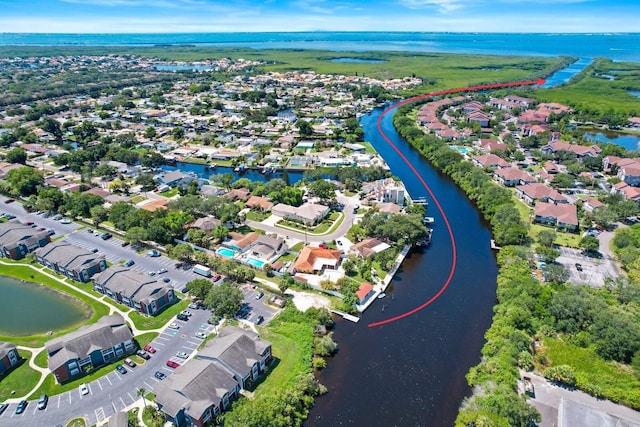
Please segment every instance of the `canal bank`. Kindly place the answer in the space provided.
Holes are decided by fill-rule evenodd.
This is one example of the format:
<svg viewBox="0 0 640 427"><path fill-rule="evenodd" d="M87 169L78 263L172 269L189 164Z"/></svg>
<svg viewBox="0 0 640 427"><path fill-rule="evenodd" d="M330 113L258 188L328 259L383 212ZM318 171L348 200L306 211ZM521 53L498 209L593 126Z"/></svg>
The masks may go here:
<svg viewBox="0 0 640 427"><path fill-rule="evenodd" d="M436 301L425 309L403 319L378 327L368 327L372 323L377 323L414 309L435 295L447 279L453 260L452 241L444 229L435 229L431 247L410 253L389 285L386 298L375 304L362 315L362 321L356 324L339 319L333 337L339 344L339 351L319 376L320 382L328 387L329 392L318 399L305 426L346 425L386 426L391 425L420 425L449 426L453 424L463 398L471 393L465 379L468 369L479 362L484 333L490 324L495 296L497 268L490 247L491 234L480 214L454 183L430 166L427 161L397 134L392 124L392 113L382 119L382 128L423 179L427 182L449 218L457 244L457 265L449 287ZM377 120L382 111L375 110L361 119L365 137L383 157L393 173L402 180L412 198L426 197L432 201L417 177L400 156L383 139L377 129ZM428 212L439 223L443 221L440 212Z"/></svg>

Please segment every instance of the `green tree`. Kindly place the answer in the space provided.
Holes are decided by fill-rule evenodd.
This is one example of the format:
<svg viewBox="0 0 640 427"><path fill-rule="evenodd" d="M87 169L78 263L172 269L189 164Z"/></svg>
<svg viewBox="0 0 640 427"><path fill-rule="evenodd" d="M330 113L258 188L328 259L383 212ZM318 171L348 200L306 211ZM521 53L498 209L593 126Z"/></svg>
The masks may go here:
<svg viewBox="0 0 640 427"><path fill-rule="evenodd" d="M540 232L537 237L539 243L544 246L547 247L552 247L557 236L557 233L553 230L548 230L547 229L540 231Z"/></svg>
<svg viewBox="0 0 640 427"><path fill-rule="evenodd" d="M184 261L190 261L193 256L194 252L192 246L186 243L181 243L174 246L170 252L170 257Z"/></svg>
<svg viewBox="0 0 640 427"><path fill-rule="evenodd" d="M96 205L89 208L90 215L95 227L97 227L103 222L107 220L108 216L108 211L101 205Z"/></svg>
<svg viewBox="0 0 640 427"><path fill-rule="evenodd" d="M130 243L135 245L139 245L146 240L147 240L148 236L147 230L143 227L137 226L131 228L126 231L124 240Z"/></svg>
<svg viewBox="0 0 640 427"><path fill-rule="evenodd" d="M304 137L308 137L312 135L314 133L312 125L307 121L302 119L300 119L296 121L296 125L298 126L300 136Z"/></svg>
<svg viewBox="0 0 640 427"><path fill-rule="evenodd" d="M12 194L24 196L28 196L32 194L36 194L38 187L42 186L44 182L44 176L40 171L28 166L23 166L9 170L4 178L10 186Z"/></svg>
<svg viewBox="0 0 640 427"><path fill-rule="evenodd" d="M26 151L22 147L17 147L8 151L5 156L5 160L10 163L23 164L23 165L26 163L27 157Z"/></svg>
<svg viewBox="0 0 640 427"><path fill-rule="evenodd" d="M243 301L243 294L241 290L227 283L222 283L221 285L211 287L203 303L206 305L214 312L218 315L233 319L234 314L239 310L241 302Z"/></svg>
<svg viewBox="0 0 640 427"><path fill-rule="evenodd" d="M196 300L204 301L207 296L213 285L210 280L198 278L186 283L186 288L188 293L193 296Z"/></svg>
<svg viewBox="0 0 640 427"><path fill-rule="evenodd" d="M580 240L579 244L579 248L580 247L586 252L588 252L595 253L599 251L600 244L599 240L595 237L591 236L585 236Z"/></svg>

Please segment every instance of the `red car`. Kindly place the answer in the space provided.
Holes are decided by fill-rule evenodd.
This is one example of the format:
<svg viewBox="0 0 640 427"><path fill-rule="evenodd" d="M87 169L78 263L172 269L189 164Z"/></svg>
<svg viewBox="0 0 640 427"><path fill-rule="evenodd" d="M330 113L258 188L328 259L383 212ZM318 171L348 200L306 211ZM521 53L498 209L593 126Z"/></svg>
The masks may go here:
<svg viewBox="0 0 640 427"><path fill-rule="evenodd" d="M7 199L3 202L6 204L7 204L11 203L15 201L14 199Z"/></svg>
<svg viewBox="0 0 640 427"><path fill-rule="evenodd" d="M156 351L157 350L149 345L145 345L143 349L149 353L153 353L152 354L156 352Z"/></svg>
<svg viewBox="0 0 640 427"><path fill-rule="evenodd" d="M180 364L172 360L168 360L166 363L167 366L175 369L176 368L180 366Z"/></svg>

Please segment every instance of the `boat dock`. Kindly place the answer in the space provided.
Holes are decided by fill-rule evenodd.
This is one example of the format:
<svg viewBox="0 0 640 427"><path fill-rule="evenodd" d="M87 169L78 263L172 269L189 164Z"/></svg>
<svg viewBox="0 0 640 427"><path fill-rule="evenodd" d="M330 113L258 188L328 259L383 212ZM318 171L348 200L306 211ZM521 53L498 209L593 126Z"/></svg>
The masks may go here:
<svg viewBox="0 0 640 427"><path fill-rule="evenodd" d="M360 318L356 316L343 312L339 310L333 309L331 309L331 312L336 314L339 315L345 319L355 323L359 322Z"/></svg>

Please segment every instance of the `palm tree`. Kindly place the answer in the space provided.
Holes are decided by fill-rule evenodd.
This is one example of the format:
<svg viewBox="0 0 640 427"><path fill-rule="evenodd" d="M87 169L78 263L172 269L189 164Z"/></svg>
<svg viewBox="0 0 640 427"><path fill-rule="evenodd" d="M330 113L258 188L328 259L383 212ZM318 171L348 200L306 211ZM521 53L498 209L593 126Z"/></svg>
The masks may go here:
<svg viewBox="0 0 640 427"><path fill-rule="evenodd" d="M145 397L146 389L143 387L139 387L141 388L138 388L136 393L138 397L142 397L144 406L146 409L146 401Z"/></svg>

